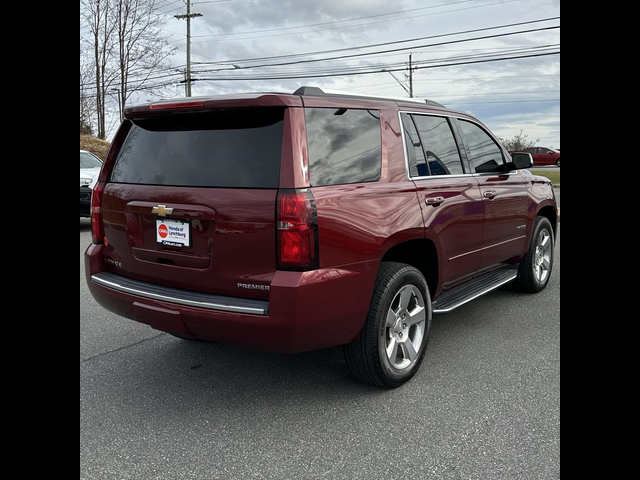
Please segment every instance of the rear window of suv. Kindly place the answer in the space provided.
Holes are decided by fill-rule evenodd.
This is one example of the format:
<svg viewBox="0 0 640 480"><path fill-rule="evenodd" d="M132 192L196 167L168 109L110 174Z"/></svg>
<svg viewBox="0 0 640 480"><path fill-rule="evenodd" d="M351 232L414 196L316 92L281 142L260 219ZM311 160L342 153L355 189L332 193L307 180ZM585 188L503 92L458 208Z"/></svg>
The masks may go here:
<svg viewBox="0 0 640 480"><path fill-rule="evenodd" d="M380 116L377 110L322 108L305 108L305 115L309 160L309 172L311 186L322 186L376 181L380 178L381 166L381 139Z"/></svg>
<svg viewBox="0 0 640 480"><path fill-rule="evenodd" d="M284 113L282 108L261 108L182 114L135 120L120 150L111 174L111 182L136 184L207 187L277 188L279 183Z"/></svg>

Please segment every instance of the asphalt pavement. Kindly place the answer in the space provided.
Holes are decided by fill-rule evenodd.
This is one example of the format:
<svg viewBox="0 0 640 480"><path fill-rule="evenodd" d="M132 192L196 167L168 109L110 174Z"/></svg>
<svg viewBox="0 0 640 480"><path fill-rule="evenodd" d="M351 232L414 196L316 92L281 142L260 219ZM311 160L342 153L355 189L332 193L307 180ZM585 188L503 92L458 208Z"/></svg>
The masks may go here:
<svg viewBox="0 0 640 480"><path fill-rule="evenodd" d="M536 295L518 293L510 284L446 314L435 316L427 355L420 371L409 383L395 390L384 390L359 383L349 375L339 347L289 356L220 345L185 341L105 311L90 297L84 276L83 253L90 241L89 221L81 219L80 234L80 479L367 479L558 479L560 474L560 316L560 243L558 235L553 271L548 288Z"/></svg>

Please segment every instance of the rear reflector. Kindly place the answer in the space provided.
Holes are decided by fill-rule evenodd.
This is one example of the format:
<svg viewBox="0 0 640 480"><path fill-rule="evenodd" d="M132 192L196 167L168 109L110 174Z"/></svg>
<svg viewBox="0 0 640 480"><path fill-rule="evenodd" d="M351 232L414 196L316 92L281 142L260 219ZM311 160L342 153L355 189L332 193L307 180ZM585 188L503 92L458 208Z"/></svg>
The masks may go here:
<svg viewBox="0 0 640 480"><path fill-rule="evenodd" d="M104 230L101 208L102 198L105 186L105 182L97 182L92 191L91 202L91 216L92 238L92 243L97 244L103 244Z"/></svg>
<svg viewBox="0 0 640 480"><path fill-rule="evenodd" d="M285 270L310 270L318 268L318 241L317 218L313 194L307 189L303 190L280 190L277 199L277 228L278 268Z"/></svg>
<svg viewBox="0 0 640 480"><path fill-rule="evenodd" d="M175 109L188 108L201 107L204 105L204 101L193 101L191 102L182 102L168 103L152 104L148 107L152 110Z"/></svg>

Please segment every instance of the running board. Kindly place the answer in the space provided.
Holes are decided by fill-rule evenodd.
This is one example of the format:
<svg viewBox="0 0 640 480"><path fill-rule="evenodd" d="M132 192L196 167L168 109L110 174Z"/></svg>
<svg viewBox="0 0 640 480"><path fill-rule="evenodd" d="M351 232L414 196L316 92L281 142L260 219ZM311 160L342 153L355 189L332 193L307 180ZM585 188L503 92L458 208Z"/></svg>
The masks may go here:
<svg viewBox="0 0 640 480"><path fill-rule="evenodd" d="M517 266L514 268L507 268L492 272L454 289L443 294L433 303L433 313L436 314L449 312L458 307L509 282L513 281L517 276Z"/></svg>

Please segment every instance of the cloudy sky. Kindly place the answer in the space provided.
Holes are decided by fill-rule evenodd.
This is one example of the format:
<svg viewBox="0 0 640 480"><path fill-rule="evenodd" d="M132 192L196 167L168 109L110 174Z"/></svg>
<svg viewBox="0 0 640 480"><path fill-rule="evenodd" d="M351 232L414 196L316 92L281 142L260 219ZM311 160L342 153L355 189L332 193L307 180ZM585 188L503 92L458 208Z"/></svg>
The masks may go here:
<svg viewBox="0 0 640 480"><path fill-rule="evenodd" d="M414 97L432 99L446 106L471 113L482 121L498 136L509 139L522 130L532 140L538 139L541 146L560 148L560 28L560 19L537 21L561 16L559 0L351 0L197 0L191 3L191 12L203 15L191 20L191 58L193 75L192 96L251 91L275 91L292 92L302 85L367 94L404 97L409 95L387 69L400 81L405 82L410 52L417 68L413 73ZM184 69L186 62L186 21L173 16L186 13L185 0L156 0L160 11L166 19L163 32L176 52L168 61L177 69ZM166 85L162 97L184 97L184 85L178 82L183 77L178 71L167 71L168 76L157 80ZM160 97L141 92L131 103L154 101ZM527 57L497 61L484 61L513 56ZM313 78L272 78L324 75L333 75ZM523 22L536 22L500 28L491 28ZM437 67L451 62L459 65ZM538 30L515 34L524 30Z"/></svg>

